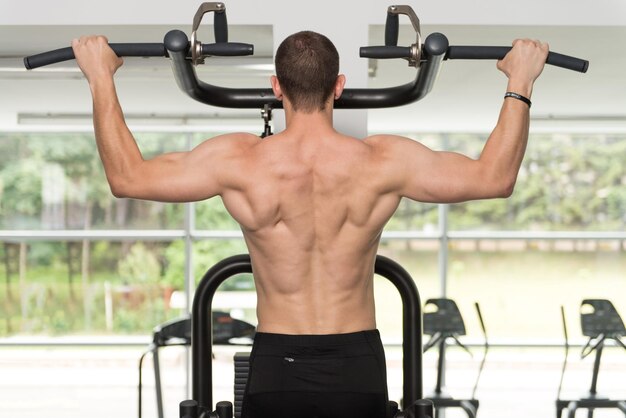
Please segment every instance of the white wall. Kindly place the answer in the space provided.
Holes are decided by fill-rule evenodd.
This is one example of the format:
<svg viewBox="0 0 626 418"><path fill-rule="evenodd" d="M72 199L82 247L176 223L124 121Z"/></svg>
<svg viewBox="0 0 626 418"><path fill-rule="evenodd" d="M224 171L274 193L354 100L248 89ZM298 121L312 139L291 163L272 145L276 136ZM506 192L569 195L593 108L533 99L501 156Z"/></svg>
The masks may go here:
<svg viewBox="0 0 626 418"><path fill-rule="evenodd" d="M517 2L501 0L454 0L440 1L432 0L417 2L402 2L397 4L410 4L425 23L433 24L518 25L577 25L606 26L626 24L626 3L622 0L526 0ZM170 0L119 0L97 1L90 0L20 1L3 0L0 4L0 25L48 25L99 24L182 24L190 22L192 14L198 7L200 1L182 0L174 2ZM326 18L338 12L344 12L347 5L353 9L352 13L343 13L346 24L352 24L357 20L367 23L384 23L384 9L394 2L378 0L349 0L339 1L321 0L313 1L275 0L233 0L225 2L229 11L229 20L234 24L253 24L276 23L285 20L307 23Z"/></svg>
<svg viewBox="0 0 626 418"><path fill-rule="evenodd" d="M626 119L626 21L626 0L573 0L529 0L514 2L503 0L464 0L432 1L411 2L426 31L443 30L453 44L507 44L518 35L548 40L555 51L591 59L590 73L583 75L553 68L546 69L535 91L533 114L542 116L549 115L613 116ZM128 0L90 1L85 0L25 1L0 0L0 127L16 128L17 112L89 112L91 104L88 90L80 75L38 77L2 71L4 66L20 67L19 60L5 57L20 55L20 51L36 51L39 44L70 42L66 35L57 42L58 34L78 27L82 33L95 25L106 25L112 32L127 33L132 28L135 32L161 25L168 28L178 27L187 31L200 1ZM264 48L269 52L286 34L303 28L324 31L337 45L342 58L342 71L348 75L348 87L378 86L404 83L411 80L414 73L401 62L379 63L380 70L376 79L367 79L367 60L359 59L356 53L358 46L368 44L367 33L370 24L383 25L389 1L375 0L356 1L226 0L230 28L244 28L248 25L272 25L274 36ZM495 63L446 62L432 93L423 101L399 108L361 112L336 112L355 130L351 133L362 135L366 125L375 130L488 130L495 121L505 83L504 77L495 70ZM124 110L136 113L233 113L233 110L213 109L192 101L178 91L169 75L158 77L131 75L125 67L118 84ZM267 74L240 81L260 87L267 86ZM238 112L255 116L257 111ZM257 39L240 39L255 44Z"/></svg>

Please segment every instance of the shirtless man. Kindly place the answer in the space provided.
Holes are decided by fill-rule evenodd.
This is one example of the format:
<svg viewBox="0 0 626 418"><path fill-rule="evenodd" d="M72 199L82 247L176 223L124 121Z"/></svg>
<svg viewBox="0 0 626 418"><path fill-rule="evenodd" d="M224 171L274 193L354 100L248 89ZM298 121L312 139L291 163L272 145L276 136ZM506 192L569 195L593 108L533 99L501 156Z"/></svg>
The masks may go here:
<svg viewBox="0 0 626 418"><path fill-rule="evenodd" d="M168 153L145 161L125 123L112 78L123 62L110 50L104 37L84 37L72 42L77 61L88 81L93 98L96 143L114 196L170 202L191 202L220 196L230 214L240 225L251 256L258 298L258 332L251 356L251 372L244 402L243 417L386 417L387 399L384 354L375 322L373 268L382 230L403 197L422 202L449 203L511 195L526 147L529 125L529 105L516 97L505 97L496 126L477 160L453 152L435 152L413 140L393 135L376 135L361 140L338 133L333 127L333 101L341 96L346 78L339 74L339 56L330 40L314 32L301 32L286 38L276 53L276 73L270 80L275 96L284 102L286 130L263 140L249 133L232 133L210 139L189 152ZM511 52L496 66L509 77L507 90L530 99L534 82L541 73L548 53L548 46L537 41L517 40Z"/></svg>

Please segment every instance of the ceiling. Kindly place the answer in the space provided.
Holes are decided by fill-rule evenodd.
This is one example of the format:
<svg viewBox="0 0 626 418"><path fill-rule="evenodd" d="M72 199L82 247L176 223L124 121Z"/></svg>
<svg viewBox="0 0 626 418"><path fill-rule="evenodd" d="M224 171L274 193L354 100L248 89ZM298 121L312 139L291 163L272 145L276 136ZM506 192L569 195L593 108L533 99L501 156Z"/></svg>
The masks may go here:
<svg viewBox="0 0 626 418"><path fill-rule="evenodd" d="M552 50L590 60L589 72L584 74L547 66L535 87L532 113L536 126L580 126L581 130L600 129L626 130L626 26L565 26L423 25L423 35L436 31L444 33L452 45L509 45L514 38L528 37L549 42ZM36 123L37 115L58 114L80 117L92 111L88 87L73 61L33 71L24 70L21 62L22 56L65 46L73 38L86 33L105 33L111 42L159 42L172 25L24 26L0 26L0 125L8 129L19 127L19 123ZM423 101L402 107L368 111L369 131L412 132L441 131L489 131L495 123L506 85L506 77L498 72L493 61L445 61L433 90ZM179 91L175 84L168 59L127 59L116 77L121 103L127 115L139 118L151 115L164 115L197 118L223 119L235 124L261 124L259 111L214 108L195 102ZM198 71L200 79L216 85L232 87L269 87L268 80L273 71L272 62L273 40L271 25L230 25L230 40L255 44L254 57L210 59ZM401 60L384 61L370 62L369 87L381 87L407 83L415 77L415 70ZM384 28L380 25L370 25L370 45L382 44ZM416 41L411 26L402 26L400 45L408 45ZM199 35L208 42L212 38L208 31ZM178 26L188 34L190 27Z"/></svg>

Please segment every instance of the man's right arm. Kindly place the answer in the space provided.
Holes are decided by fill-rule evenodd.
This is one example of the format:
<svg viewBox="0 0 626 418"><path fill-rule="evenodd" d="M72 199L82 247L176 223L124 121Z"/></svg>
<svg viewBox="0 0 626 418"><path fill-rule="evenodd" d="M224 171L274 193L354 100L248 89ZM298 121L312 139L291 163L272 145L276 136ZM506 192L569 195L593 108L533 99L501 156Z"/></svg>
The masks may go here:
<svg viewBox="0 0 626 418"><path fill-rule="evenodd" d="M508 197L512 193L527 144L529 125L529 105L515 98L506 98L503 103L497 124L488 139L479 158L475 160L457 153L433 151L413 140L396 136L382 135L369 138L368 142L377 149L383 159L384 175L394 183L394 188L400 195L417 201L441 203L449 203L497 197ZM541 74L548 52L548 46L539 42L527 40L516 40L512 49L503 60L498 62L498 68L507 75L509 80L507 90L530 98L535 80Z"/></svg>
<svg viewBox="0 0 626 418"><path fill-rule="evenodd" d="M111 190L115 196L169 202L187 202L207 199L222 193L225 189L224 184L230 184L241 174L229 167L241 160L247 151L259 138L250 134L233 133L220 136L204 142L189 152L177 152L162 154L150 159L144 159L135 140L126 123L117 95L114 82L114 74L122 64L122 60L118 58L110 47L106 38L99 36L89 36L74 40L72 44L77 62L88 80L93 100L94 127L97 146Z"/></svg>

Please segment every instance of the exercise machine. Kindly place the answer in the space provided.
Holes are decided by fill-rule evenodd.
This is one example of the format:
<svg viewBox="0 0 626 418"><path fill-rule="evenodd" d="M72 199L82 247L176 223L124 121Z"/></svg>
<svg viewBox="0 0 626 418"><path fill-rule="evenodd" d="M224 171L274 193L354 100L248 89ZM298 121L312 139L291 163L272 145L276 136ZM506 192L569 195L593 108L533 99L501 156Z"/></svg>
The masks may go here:
<svg viewBox="0 0 626 418"><path fill-rule="evenodd" d="M231 402L221 401L213 405L212 390L212 324L210 320L212 299L219 285L230 277L242 273L252 273L252 267L249 255L238 255L223 260L208 270L198 285L192 309L192 336L191 340L192 362L192 399L180 403L180 418L233 418L233 406ZM433 418L433 407L430 401L422 399L422 343L421 308L419 294L414 282L409 273L398 264L391 259L378 255L375 264L375 273L391 281L400 294L403 306L403 401L402 410L395 412L398 406L394 401L389 406L395 413L395 418ZM236 378L247 378L247 374Z"/></svg>
<svg viewBox="0 0 626 418"><path fill-rule="evenodd" d="M561 312L565 341L565 356L557 396L556 406L557 418L561 418L563 411L567 409L567 418L574 418L578 409L588 409L588 418L593 418L594 409L603 408L617 409L626 415L626 399L618 400L613 400L598 394L597 387L602 354L607 342L612 341L615 345L620 346L626 350L626 344L620 339L626 335L626 329L620 316L614 306L609 300L601 299L586 299L582 301L580 315L582 332L588 339L581 352L581 360L595 352L591 386L587 394L578 399L561 399L561 393L569 352L569 343L564 308L561 306Z"/></svg>
<svg viewBox="0 0 626 418"><path fill-rule="evenodd" d="M255 108L261 110L265 125L263 136L271 135L269 124L272 109L282 108L282 102L275 98L270 88L228 88L212 85L198 79L194 66L203 64L206 58L214 56L245 56L253 54L254 46L247 43L229 42L225 3L219 2L202 3L194 17L190 39L181 30L172 30L165 35L163 43L110 43L111 47L118 56L154 57L167 57L171 60L174 76L180 89L191 98L212 106L234 108ZM419 18L410 6L397 5L387 8L384 46L367 46L360 48L360 57L375 59L402 59L408 61L408 65L416 69L416 77L412 82L387 88L347 88L334 104L335 109L363 109L395 107L415 102L425 97L433 88L438 72L444 60L502 59L512 47L484 46L450 46L447 37L441 33L431 33L422 42L422 37ZM25 67L31 69L73 59L74 55L71 46L23 58ZM546 64L584 73L588 70L589 61L553 52L549 52ZM399 22L400 14L408 17L416 35L416 42L408 46L398 46ZM196 34L206 13L214 13L214 43L201 43Z"/></svg>
<svg viewBox="0 0 626 418"><path fill-rule="evenodd" d="M164 418L159 353L159 349L166 347L191 345L191 316L186 316L168 321L155 327L153 331L153 339L146 350L139 359L138 374L139 378L138 385L138 418L142 418L142 369L144 358L151 353L152 359L155 383L157 414L158 418ZM235 341L247 341L243 345L252 343L256 329L255 326L244 321L234 318L226 312L214 311L212 315L213 327L213 344L230 345Z"/></svg>
<svg viewBox="0 0 626 418"><path fill-rule="evenodd" d="M218 2L202 3L195 15L190 39L181 30L172 30L166 34L162 43L141 43L109 44L118 56L166 57L171 60L175 80L182 91L195 100L212 106L236 108L254 108L262 110L265 123L263 136L272 135L269 126L272 109L282 108L282 102L275 98L270 88L227 88L213 85L198 79L195 68L211 56L252 56L254 48L251 43L229 42L225 4ZM359 88L345 89L341 97L334 102L337 109L362 109L395 107L415 102L425 97L432 90L443 61L458 59L502 59L511 48L482 46L450 46L447 37L440 33L432 33L422 41L420 20L410 6L390 6L387 10L384 45L361 47L360 57L374 59L402 59L417 70L415 79L408 83L386 88ZM231 275L251 271L249 256L240 256L218 264L206 274L210 277L204 288L197 293L192 318L193 399L181 403L181 418L232 417L232 405L218 403L214 411L212 401L212 371L210 355L212 346L210 312L211 300L216 286ZM421 313L418 294L408 273L390 260L377 257L376 272L390 279L400 291L404 306L404 364L403 410L397 414L397 418L409 416L422 418L433 417L432 403L422 400L421 363ZM68 47L24 58L24 67L31 69L75 58L72 49ZM588 68L588 61L550 51L546 63L584 73ZM408 46L398 46L399 22L400 14L408 17L416 35L415 43ZM206 13L214 13L214 43L202 43L197 36L197 31Z"/></svg>
<svg viewBox="0 0 626 418"><path fill-rule="evenodd" d="M466 335L466 330L463 318L455 301L447 298L427 299L424 308L424 334L430 335L430 340L424 345L424 353L434 347L438 347L437 377L436 386L432 394L428 398L434 403L437 418L441 410L445 408L460 408L467 414L468 418L476 418L479 402L475 396L486 359L489 346L485 327L479 304L474 304L484 336L484 349L483 356L475 382L471 398L467 399L456 399L447 394L444 387L445 378L445 354L449 340L471 354L470 350L459 340L460 336Z"/></svg>

